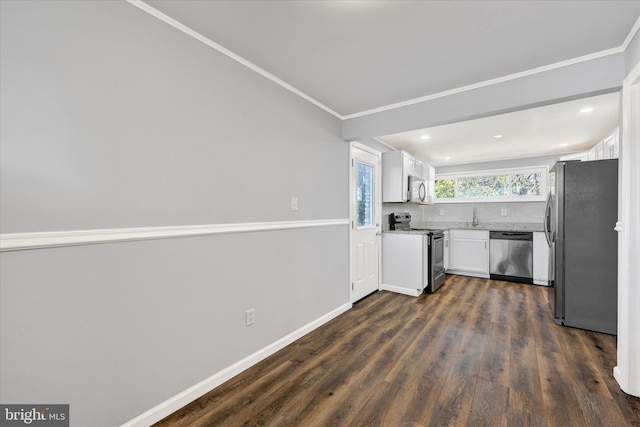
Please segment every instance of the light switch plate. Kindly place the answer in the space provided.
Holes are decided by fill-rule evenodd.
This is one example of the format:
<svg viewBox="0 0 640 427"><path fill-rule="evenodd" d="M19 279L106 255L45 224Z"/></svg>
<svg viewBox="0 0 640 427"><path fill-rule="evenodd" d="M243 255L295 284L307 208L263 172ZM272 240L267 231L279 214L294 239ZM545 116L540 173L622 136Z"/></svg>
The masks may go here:
<svg viewBox="0 0 640 427"><path fill-rule="evenodd" d="M246 326L249 326L254 324L255 322L255 310L253 309L248 309L245 314Z"/></svg>
<svg viewBox="0 0 640 427"><path fill-rule="evenodd" d="M298 211L298 198L296 197L291 197L291 211Z"/></svg>

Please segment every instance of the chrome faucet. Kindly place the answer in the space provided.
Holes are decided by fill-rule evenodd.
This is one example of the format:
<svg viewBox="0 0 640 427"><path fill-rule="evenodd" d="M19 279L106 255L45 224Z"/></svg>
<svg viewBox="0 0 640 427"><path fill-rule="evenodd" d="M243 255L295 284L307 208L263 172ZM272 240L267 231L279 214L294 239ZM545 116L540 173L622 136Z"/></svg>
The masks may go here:
<svg viewBox="0 0 640 427"><path fill-rule="evenodd" d="M474 227L478 225L478 222L476 209L474 206L473 211L472 227L473 225Z"/></svg>

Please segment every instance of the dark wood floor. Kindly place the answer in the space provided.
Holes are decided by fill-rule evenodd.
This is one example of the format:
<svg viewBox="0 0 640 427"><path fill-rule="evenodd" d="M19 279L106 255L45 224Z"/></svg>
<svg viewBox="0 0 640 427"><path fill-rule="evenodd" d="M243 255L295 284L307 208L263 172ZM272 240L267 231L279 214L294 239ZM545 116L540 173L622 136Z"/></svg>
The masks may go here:
<svg viewBox="0 0 640 427"><path fill-rule="evenodd" d="M351 310L305 336L160 422L157 426L451 426L640 426L640 400L622 393L612 376L616 353L616 337L555 325L551 320L546 288L458 276L448 276L445 285L435 294L415 298L387 292L378 292L357 303Z"/></svg>

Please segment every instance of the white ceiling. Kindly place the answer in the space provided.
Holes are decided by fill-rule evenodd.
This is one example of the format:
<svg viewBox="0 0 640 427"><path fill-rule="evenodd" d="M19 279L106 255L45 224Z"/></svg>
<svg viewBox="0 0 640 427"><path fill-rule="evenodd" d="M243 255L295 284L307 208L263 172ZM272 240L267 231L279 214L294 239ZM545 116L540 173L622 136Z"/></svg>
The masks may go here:
<svg viewBox="0 0 640 427"><path fill-rule="evenodd" d="M342 118L398 103L612 49L618 49L625 44L640 15L640 0L570 1L557 0L509 1L346 1L314 0L301 1L149 0L147 4L243 58L318 102ZM453 124L432 129L432 131L463 132L469 125L458 131ZM499 127L510 130L511 143L515 144L515 133L506 124ZM385 138L394 145L398 136ZM587 137L572 138L576 145ZM429 155L442 157L445 153L440 151ZM509 120L520 116L516 112Z"/></svg>
<svg viewBox="0 0 640 427"><path fill-rule="evenodd" d="M470 163L558 154L574 153L588 150L609 134L619 122L619 92L587 98L495 116L385 136L378 139L388 145L408 151L422 160L435 166L441 165Z"/></svg>

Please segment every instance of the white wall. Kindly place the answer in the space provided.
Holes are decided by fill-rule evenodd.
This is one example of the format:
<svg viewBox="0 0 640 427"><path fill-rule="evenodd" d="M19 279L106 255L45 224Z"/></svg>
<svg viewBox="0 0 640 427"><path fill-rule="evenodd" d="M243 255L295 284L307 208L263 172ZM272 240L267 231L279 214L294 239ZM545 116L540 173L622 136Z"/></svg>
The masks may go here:
<svg viewBox="0 0 640 427"><path fill-rule="evenodd" d="M1 103L0 188L2 196L0 227L4 237L11 233L276 221L343 219L348 217L348 145L340 137L341 124L336 118L127 3L108 1L1 1ZM121 424L348 303L348 228L340 226L179 238L5 252L0 253L0 374L2 403L70 403L72 426L111 426ZM257 324L246 328L243 315L248 308L255 308ZM290 211L290 196L299 197L299 212Z"/></svg>
<svg viewBox="0 0 640 427"><path fill-rule="evenodd" d="M345 217L346 165L336 154L347 156L348 146L339 139L340 121L235 62L124 2L3 2L2 86L2 232L40 231L118 227ZM294 194L300 199L301 212L289 211L289 198ZM333 189L319 198L317 186Z"/></svg>

